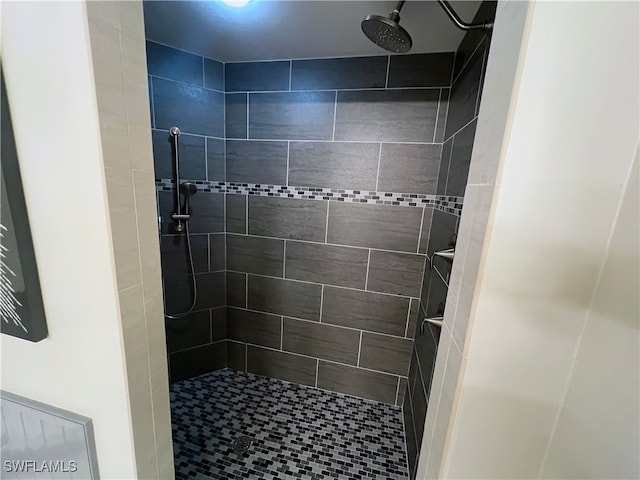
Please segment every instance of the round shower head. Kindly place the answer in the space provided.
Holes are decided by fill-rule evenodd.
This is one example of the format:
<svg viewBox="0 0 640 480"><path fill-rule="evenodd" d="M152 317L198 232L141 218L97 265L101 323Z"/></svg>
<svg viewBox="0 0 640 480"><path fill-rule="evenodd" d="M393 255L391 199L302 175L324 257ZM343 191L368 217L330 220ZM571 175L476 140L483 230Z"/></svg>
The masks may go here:
<svg viewBox="0 0 640 480"><path fill-rule="evenodd" d="M384 17L377 15L369 15L362 20L361 27L364 34L374 43L382 48L395 53L406 53L412 48L412 40L409 34L404 28L399 25L399 16L396 12L392 12L389 17Z"/></svg>
<svg viewBox="0 0 640 480"><path fill-rule="evenodd" d="M186 197L189 197L193 195L197 192L197 188L195 184L191 182L184 182L180 184L180 190L182 194Z"/></svg>

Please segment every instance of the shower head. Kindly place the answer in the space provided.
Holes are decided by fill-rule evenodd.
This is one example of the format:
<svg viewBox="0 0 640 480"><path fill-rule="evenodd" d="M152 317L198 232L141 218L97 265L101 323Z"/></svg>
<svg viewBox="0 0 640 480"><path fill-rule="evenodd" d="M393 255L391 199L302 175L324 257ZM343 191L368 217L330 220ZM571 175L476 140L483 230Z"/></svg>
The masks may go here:
<svg viewBox="0 0 640 480"><path fill-rule="evenodd" d="M191 182L184 182L180 184L180 191L185 197L189 197L193 195L197 192L197 188L195 184Z"/></svg>
<svg viewBox="0 0 640 480"><path fill-rule="evenodd" d="M384 17L377 15L369 15L364 18L361 23L361 27L364 34L374 43L382 48L395 53L406 53L412 48L412 40L409 34L404 28L399 25L400 17L399 13L405 1L400 1L397 5L393 12L390 13L388 17Z"/></svg>

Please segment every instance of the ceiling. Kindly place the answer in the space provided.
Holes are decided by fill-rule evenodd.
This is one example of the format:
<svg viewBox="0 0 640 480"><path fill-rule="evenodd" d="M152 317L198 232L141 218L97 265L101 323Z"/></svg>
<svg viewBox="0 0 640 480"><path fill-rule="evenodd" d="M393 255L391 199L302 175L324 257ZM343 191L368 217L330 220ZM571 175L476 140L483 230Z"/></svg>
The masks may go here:
<svg viewBox="0 0 640 480"><path fill-rule="evenodd" d="M361 19L368 14L387 15L395 6L395 1L367 1L255 0L244 8L231 8L218 0L198 1L148 1L143 2L146 34L148 39L224 62L304 58L313 58L383 54L388 53L370 42L362 33L360 27ZM414 45L410 53L422 53L456 51L465 33L456 28L439 5L434 1L407 1L402 10L400 23L412 36ZM473 0L450 1L454 8L465 21L471 21L481 2Z"/></svg>

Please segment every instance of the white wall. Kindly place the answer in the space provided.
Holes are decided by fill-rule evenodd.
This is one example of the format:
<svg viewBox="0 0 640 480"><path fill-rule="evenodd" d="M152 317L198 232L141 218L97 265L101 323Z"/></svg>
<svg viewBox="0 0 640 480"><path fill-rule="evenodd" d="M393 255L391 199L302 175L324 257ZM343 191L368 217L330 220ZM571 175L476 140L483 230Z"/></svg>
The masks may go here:
<svg viewBox="0 0 640 480"><path fill-rule="evenodd" d="M530 11L524 39L519 77L514 90L505 140L497 161L500 166L473 304L452 421L439 478L638 478L638 304L637 177L629 177L639 141L639 4L635 2L535 2ZM475 144L486 145L499 139L481 136L482 106ZM501 101L491 97L487 83L482 105ZM633 186L623 204L622 199L627 186Z"/></svg>
<svg viewBox="0 0 640 480"><path fill-rule="evenodd" d="M79 2L2 2L2 57L33 238L50 337L36 344L1 335L2 389L93 418L101 478L131 479L136 477L119 311L94 83L85 6Z"/></svg>

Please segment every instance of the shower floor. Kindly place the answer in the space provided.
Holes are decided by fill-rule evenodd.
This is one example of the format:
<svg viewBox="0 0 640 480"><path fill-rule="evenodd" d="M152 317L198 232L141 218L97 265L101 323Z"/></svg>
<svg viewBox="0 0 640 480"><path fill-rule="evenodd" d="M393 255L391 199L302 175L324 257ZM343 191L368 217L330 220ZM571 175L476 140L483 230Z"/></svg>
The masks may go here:
<svg viewBox="0 0 640 480"><path fill-rule="evenodd" d="M178 382L171 386L171 407L176 479L285 479L294 478L317 479L408 479L402 416L400 408L344 395L225 369ZM238 455L233 450L234 438L248 436L253 442L246 453Z"/></svg>

